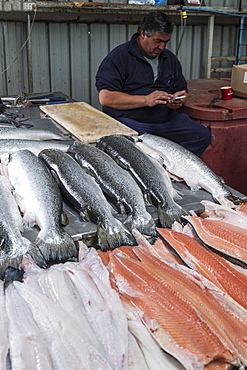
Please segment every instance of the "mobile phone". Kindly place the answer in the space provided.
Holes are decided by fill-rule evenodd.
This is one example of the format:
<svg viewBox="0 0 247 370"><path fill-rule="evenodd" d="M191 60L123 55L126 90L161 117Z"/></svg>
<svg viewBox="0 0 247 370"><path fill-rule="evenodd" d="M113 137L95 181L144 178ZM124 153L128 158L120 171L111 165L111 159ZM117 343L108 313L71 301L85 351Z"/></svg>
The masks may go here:
<svg viewBox="0 0 247 370"><path fill-rule="evenodd" d="M172 101L184 98L187 96L179 96L177 97L176 97L170 100Z"/></svg>

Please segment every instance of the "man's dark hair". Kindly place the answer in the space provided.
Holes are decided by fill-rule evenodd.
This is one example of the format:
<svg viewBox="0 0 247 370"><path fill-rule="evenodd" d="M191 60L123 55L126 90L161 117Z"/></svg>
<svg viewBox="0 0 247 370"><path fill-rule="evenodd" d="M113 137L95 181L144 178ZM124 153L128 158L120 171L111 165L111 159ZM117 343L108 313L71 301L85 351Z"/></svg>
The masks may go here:
<svg viewBox="0 0 247 370"><path fill-rule="evenodd" d="M156 32L169 34L173 32L174 24L169 16L159 10L157 10L149 13L144 17L138 28L138 32L143 31L149 37L153 35Z"/></svg>

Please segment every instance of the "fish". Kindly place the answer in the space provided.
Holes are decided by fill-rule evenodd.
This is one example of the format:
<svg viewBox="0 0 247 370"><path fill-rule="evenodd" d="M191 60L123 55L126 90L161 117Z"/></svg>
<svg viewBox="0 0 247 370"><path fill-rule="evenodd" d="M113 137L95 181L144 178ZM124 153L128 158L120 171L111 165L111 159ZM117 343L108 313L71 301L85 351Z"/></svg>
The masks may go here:
<svg viewBox="0 0 247 370"><path fill-rule="evenodd" d="M238 304L232 298L201 275L185 266L177 264L161 261L149 253L146 253L139 248L133 247L133 251L137 254L138 258L145 264L145 269L159 275L161 279L167 283L190 304L192 304L200 315L211 328L224 342L234 352L238 359L242 364L246 364L247 358L246 359L245 327L247 322L246 315L246 310Z"/></svg>
<svg viewBox="0 0 247 370"><path fill-rule="evenodd" d="M3 176L0 176L0 241L1 245L0 258L0 278L3 279L8 266L18 269L24 254L28 253L40 267L46 267L46 262L37 244L33 243L21 234L22 226L22 219L18 207L11 190L11 185L7 178Z"/></svg>
<svg viewBox="0 0 247 370"><path fill-rule="evenodd" d="M136 147L136 146L132 141L125 137L120 135L111 135L100 138L97 142L96 146L112 157L120 166L129 171L144 193L149 196L152 202L158 208L158 217L162 227L171 227L172 223L181 219L181 216L184 212L181 206L174 201L174 194L172 184L167 172L163 169L161 165L150 158L144 153Z"/></svg>
<svg viewBox="0 0 247 370"><path fill-rule="evenodd" d="M50 260L62 260L71 257L77 257L78 252L75 244L72 238L61 226L61 222L63 211L62 199L60 190L56 182L50 173L44 162L29 150L20 150L14 153L1 155L1 162L4 167L7 176L12 186L13 193L23 215L22 222L24 229L27 230L36 225L40 228L35 241L46 261Z"/></svg>
<svg viewBox="0 0 247 370"><path fill-rule="evenodd" d="M6 309L6 301L4 289L4 283L1 279L0 282L0 310L1 314L0 327L0 368L3 369L7 369L7 361L6 363L9 347L9 341L8 330L9 326L7 314Z"/></svg>
<svg viewBox="0 0 247 370"><path fill-rule="evenodd" d="M8 335L10 351L11 369L24 369L28 370L39 369L53 370L54 368L49 348L46 342L34 320L31 312L28 306L13 284L9 284L5 292L6 298L6 307L8 322ZM6 369L5 365L2 369Z"/></svg>
<svg viewBox="0 0 247 370"><path fill-rule="evenodd" d="M163 239L160 237L156 238L153 244L150 243L138 230L134 229L133 228L132 233L136 240L139 246L148 252L152 254L162 260L171 261L182 264L184 264L182 260L174 250L168 243L165 244ZM134 254L133 250L132 253Z"/></svg>
<svg viewBox="0 0 247 370"><path fill-rule="evenodd" d="M55 177L63 194L79 212L83 220L88 221L90 220L97 225L97 234L98 244L102 250L113 249L122 245L134 245L134 239L132 235L120 221L113 216L112 210L103 193L100 187L96 182L69 154L57 149L47 149L41 152L39 156L50 170Z"/></svg>
<svg viewBox="0 0 247 370"><path fill-rule="evenodd" d="M209 192L216 201L231 208L234 206L232 201L228 198L231 196L231 192L227 189L225 185L219 177L198 157L196 155L180 145L165 138L147 133L141 135L136 138L136 146L153 157L158 161L166 168L168 172L173 174L185 181L192 191L196 191L201 188Z"/></svg>
<svg viewBox="0 0 247 370"><path fill-rule="evenodd" d="M115 290L111 288L108 271L103 264L94 247L90 248L84 259L79 262L67 262L61 266L65 272L70 278L74 285L74 289L80 297L80 301L86 311L86 315L105 352L105 357L109 363L112 369L119 370L127 369L128 357L128 328L126 315L118 294Z"/></svg>
<svg viewBox="0 0 247 370"><path fill-rule="evenodd" d="M212 202L207 200L202 200L201 203L204 206L205 210L203 213L203 217L201 213L199 217L222 220L222 221L247 229L247 216L242 213L237 211L237 209L234 209L218 204Z"/></svg>
<svg viewBox="0 0 247 370"><path fill-rule="evenodd" d="M0 140L7 139L38 140L44 141L49 140L65 140L67 139L65 135L59 134L52 131L39 129L29 129L29 130L21 128L13 128L15 127L8 128L4 127L0 127Z"/></svg>
<svg viewBox="0 0 247 370"><path fill-rule="evenodd" d="M111 254L110 256L111 272L114 275L120 294L127 298L133 305L143 312L142 316L142 320L146 325L164 350L173 356L188 370L204 369L204 366L215 359L221 359L233 363L239 364L238 356L229 339L220 337L200 315L195 307L181 296L181 292L175 290L169 283L165 277L161 278L155 270L140 262L127 258Z"/></svg>
<svg viewBox="0 0 247 370"><path fill-rule="evenodd" d="M96 181L100 186L105 195L112 199L117 205L120 212L129 214L129 216L123 223L130 231L135 228L147 235L156 235L155 222L151 214L147 212L143 196L140 188L130 174L130 173L123 169L108 155L99 149L85 142L75 142L69 147L68 152L73 154L76 160L90 175L94 177Z"/></svg>
<svg viewBox="0 0 247 370"><path fill-rule="evenodd" d="M52 300L29 285L17 281L12 282L14 288L25 302L39 330L40 334L44 339L49 349L53 365L53 369L65 369L78 370L78 368L93 369L91 368L111 370L112 369L108 362L97 350L88 339L86 333L79 328L73 318L57 304Z"/></svg>
<svg viewBox="0 0 247 370"><path fill-rule="evenodd" d="M147 364L149 370L185 370L181 363L180 363L172 356L162 350L159 344L152 336L149 330L143 323L140 318L141 312L129 302L121 296L121 300L128 320L128 326L129 332L133 335L142 351ZM140 368L137 363L136 369L139 370ZM130 348L131 343L129 343Z"/></svg>
<svg viewBox="0 0 247 370"><path fill-rule="evenodd" d="M232 262L242 264L246 267L247 265L247 230L243 228L225 222L221 220L205 219L201 217L197 216L183 216L193 227L200 240L216 252L222 254L231 260Z"/></svg>
<svg viewBox="0 0 247 370"><path fill-rule="evenodd" d="M60 150L67 151L71 143L66 143L55 141L45 141L37 140L15 139L0 139L0 155L7 153L11 154L17 151L26 149L30 151L37 156L41 150L45 149L54 148L59 148Z"/></svg>
<svg viewBox="0 0 247 370"><path fill-rule="evenodd" d="M247 202L241 202L236 206L236 210L242 213L246 216L247 216Z"/></svg>
<svg viewBox="0 0 247 370"><path fill-rule="evenodd" d="M238 270L228 261L222 257L211 251L195 239L183 233L168 229L163 229L159 228L158 231L162 237L166 240L182 259L187 266L198 272L228 294L243 307L247 310L247 276Z"/></svg>
<svg viewBox="0 0 247 370"><path fill-rule="evenodd" d="M98 339L97 334L93 331L92 327L87 318L85 310L80 302L80 298L76 292L73 284L68 274L66 274L62 264L55 264L46 269L42 269L37 266L31 258L32 257L26 255L23 258L21 265L24 272L23 277L23 282L34 288L37 291L46 295L50 299L60 306L71 318L75 323L80 331L85 333L88 341L104 356L106 356L101 349L102 347Z"/></svg>

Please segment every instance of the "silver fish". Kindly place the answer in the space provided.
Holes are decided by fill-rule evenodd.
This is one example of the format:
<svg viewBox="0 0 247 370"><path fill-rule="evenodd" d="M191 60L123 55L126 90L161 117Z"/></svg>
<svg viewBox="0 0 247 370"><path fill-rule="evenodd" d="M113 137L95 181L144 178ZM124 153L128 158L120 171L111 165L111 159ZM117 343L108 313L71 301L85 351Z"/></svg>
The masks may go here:
<svg viewBox="0 0 247 370"><path fill-rule="evenodd" d="M171 181L165 170L157 162L157 164L137 147L132 141L121 135L113 135L109 136L105 136L98 140L96 146L108 154L122 167L130 172L141 188L144 193L150 195L152 202L158 207L158 216L162 227L170 227L175 220L179 221L183 211L180 205L175 202L171 193L171 187L172 189Z"/></svg>
<svg viewBox="0 0 247 370"><path fill-rule="evenodd" d="M58 148L66 152L68 148L71 143L69 144L61 142L44 141L36 140L13 139L0 139L0 155L4 154L5 153L13 153L19 150L23 150L25 149L31 151L33 154L38 155L40 151L47 148L47 149L52 148Z"/></svg>
<svg viewBox="0 0 247 370"><path fill-rule="evenodd" d="M231 205L233 204L227 199L231 194L216 174L199 158L194 154L180 145L162 137L149 134L144 134L137 137L136 145L145 152L154 157L167 169L167 171L183 179L193 192L201 188L202 188L212 194L213 198L222 204Z"/></svg>
<svg viewBox="0 0 247 370"><path fill-rule="evenodd" d="M124 223L127 228L131 230L135 228L147 235L156 235L155 223L151 215L147 211L142 193L139 187L128 171L123 169L108 155L96 147L84 142L74 142L68 150L69 153L73 153L76 160L99 184L104 193L112 199L118 206L121 212L125 212L130 215Z"/></svg>
<svg viewBox="0 0 247 370"><path fill-rule="evenodd" d="M13 188L13 193L23 214L23 224L25 228L29 228L38 225L40 229L35 242L39 247L46 260L53 259L57 259L61 260L70 257L77 257L78 252L73 240L70 235L61 228L62 200L60 190L56 182L41 159L28 150L21 150L9 155L3 155L1 159L9 178L11 184Z"/></svg>
<svg viewBox="0 0 247 370"><path fill-rule="evenodd" d="M19 212L17 204L11 192L11 186L7 178L0 176L0 241L1 245L0 258L0 278L3 279L7 267L10 266L18 269L24 254L29 254L40 267L46 267L46 262L39 249L39 248L23 236L20 231L21 225L21 216Z"/></svg>
<svg viewBox="0 0 247 370"><path fill-rule="evenodd" d="M93 178L88 174L83 169L69 154L57 149L48 149L43 151L38 155L47 165L55 176L65 197L69 200L80 213L81 217L86 221L90 220L96 224L97 224L97 229L98 243L102 250L113 249L122 245L132 245L135 243L133 237L120 221L113 217L111 208L104 195L100 187Z"/></svg>
<svg viewBox="0 0 247 370"><path fill-rule="evenodd" d="M49 130L33 129L18 128L12 127L0 127L0 140L7 139L11 139L38 140L64 140L69 139L64 135L53 132Z"/></svg>

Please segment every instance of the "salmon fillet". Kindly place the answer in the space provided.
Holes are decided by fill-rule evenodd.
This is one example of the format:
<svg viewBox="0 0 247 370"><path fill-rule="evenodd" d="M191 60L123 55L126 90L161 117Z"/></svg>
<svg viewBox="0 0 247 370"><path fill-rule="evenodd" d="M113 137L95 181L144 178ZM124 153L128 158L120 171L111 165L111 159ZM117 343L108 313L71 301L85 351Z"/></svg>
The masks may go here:
<svg viewBox="0 0 247 370"><path fill-rule="evenodd" d="M195 239L185 234L168 229L158 229L158 231L162 236L176 251L187 265L191 268L197 271L221 289L228 293L232 298L246 309L247 309L247 275L246 275L238 270L229 262L222 257L209 250Z"/></svg>
<svg viewBox="0 0 247 370"><path fill-rule="evenodd" d="M192 225L196 232L198 236L204 243L212 248L241 262L241 261L247 264L247 230L242 228L225 222L220 220L205 219L198 216L184 216L185 219Z"/></svg>
<svg viewBox="0 0 247 370"><path fill-rule="evenodd" d="M213 330L203 317L201 317L197 310L189 301L184 299L180 292L162 276L158 274L153 269L142 263L131 259L118 256L111 254L110 259L111 270L121 294L127 297L134 305L140 309L149 320L154 320L158 323L158 327L150 331L162 331L162 343L160 343L163 349L175 357L189 370L203 369L205 365L214 360L219 359L236 364L240 363L235 350L228 339L224 339ZM138 249L138 253L148 254ZM225 343L229 341L229 346Z"/></svg>

